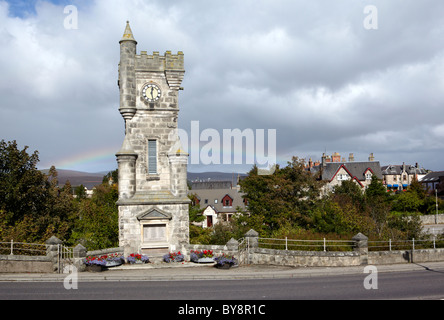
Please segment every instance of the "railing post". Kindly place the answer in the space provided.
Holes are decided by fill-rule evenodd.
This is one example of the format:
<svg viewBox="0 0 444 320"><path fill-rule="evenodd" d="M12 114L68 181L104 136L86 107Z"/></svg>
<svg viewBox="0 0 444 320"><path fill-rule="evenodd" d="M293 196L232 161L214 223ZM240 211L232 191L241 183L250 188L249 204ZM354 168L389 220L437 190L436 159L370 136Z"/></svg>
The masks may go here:
<svg viewBox="0 0 444 320"><path fill-rule="evenodd" d="M285 250L288 250L288 240L286 236L285 239Z"/></svg>
<svg viewBox="0 0 444 320"><path fill-rule="evenodd" d="M352 239L355 243L354 251L359 253L360 257L360 264L363 265L367 265L368 263L368 238L364 235L361 233L356 234Z"/></svg>
<svg viewBox="0 0 444 320"><path fill-rule="evenodd" d="M326 240L324 237L323 242L324 253L325 251L326 253Z"/></svg>
<svg viewBox="0 0 444 320"><path fill-rule="evenodd" d="M11 246L10 249L11 247L10 255L13 255L13 240L11 240Z"/></svg>
<svg viewBox="0 0 444 320"><path fill-rule="evenodd" d="M391 239L389 239L389 251L392 251L391 247L392 249L391 244Z"/></svg>
<svg viewBox="0 0 444 320"><path fill-rule="evenodd" d="M83 259L86 258L87 252L86 248L80 244L79 244L74 248L73 249L73 256L74 264L80 272L84 270L85 266L82 262Z"/></svg>
<svg viewBox="0 0 444 320"><path fill-rule="evenodd" d="M56 271L60 273L59 256L59 244L63 244L61 243L63 242L54 236L53 236L48 240L46 241L47 249L47 257L52 260L53 264L53 271Z"/></svg>
<svg viewBox="0 0 444 320"><path fill-rule="evenodd" d="M248 262L249 264L251 260L250 255L250 253L254 253L255 251L258 247L259 246L258 241L259 235L255 230L251 229L243 236L247 239L247 248Z"/></svg>

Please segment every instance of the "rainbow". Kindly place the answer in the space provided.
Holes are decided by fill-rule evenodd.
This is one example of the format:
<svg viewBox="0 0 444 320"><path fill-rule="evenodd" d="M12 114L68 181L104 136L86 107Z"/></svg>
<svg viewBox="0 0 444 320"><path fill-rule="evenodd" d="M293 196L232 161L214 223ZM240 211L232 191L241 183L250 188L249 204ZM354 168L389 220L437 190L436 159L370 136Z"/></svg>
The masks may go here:
<svg viewBox="0 0 444 320"><path fill-rule="evenodd" d="M57 160L52 160L54 161L53 165L59 169L65 169L85 171L91 171L87 168L94 168L92 171L102 170L99 167L103 166L103 171L109 170L110 165L116 164L114 165L117 166L115 155L119 148L120 147L112 146L114 147L109 147L91 150L64 158Z"/></svg>

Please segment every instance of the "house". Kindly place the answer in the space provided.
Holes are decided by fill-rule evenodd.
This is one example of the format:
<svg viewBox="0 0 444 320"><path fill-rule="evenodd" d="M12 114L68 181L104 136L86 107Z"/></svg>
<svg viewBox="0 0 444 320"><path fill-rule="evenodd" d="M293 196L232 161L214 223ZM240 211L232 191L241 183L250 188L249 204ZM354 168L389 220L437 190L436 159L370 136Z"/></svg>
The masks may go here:
<svg viewBox="0 0 444 320"><path fill-rule="evenodd" d="M193 183L193 189L189 190L189 194L194 194L197 199L197 204L199 204L201 208L205 208L202 214L207 217L202 224L203 228L211 227L218 223L230 221L232 216L240 212L236 209L246 210L247 206L247 201L241 196L243 195L238 188L227 187L229 184L218 181L214 181L210 182L203 182L206 188L202 188L202 186L197 186L198 182ZM223 186L225 188L216 188Z"/></svg>
<svg viewBox="0 0 444 320"><path fill-rule="evenodd" d="M435 190L438 190L438 195L442 195L444 187L444 171L439 171L435 172L430 172L425 175L420 181L426 189L428 189L430 193L435 193Z"/></svg>
<svg viewBox="0 0 444 320"><path fill-rule="evenodd" d="M334 187L341 184L344 180L351 180L355 182L364 190L370 183L373 175L382 180L383 178L379 161L375 161L373 154L370 154L368 161L362 162L354 161L354 156L351 152L347 162L345 158L341 158L340 154L335 153L330 157L324 153L321 162L317 162L313 163L311 158L306 169L313 173L319 175L319 179L327 183L323 186L322 195L334 191Z"/></svg>
<svg viewBox="0 0 444 320"><path fill-rule="evenodd" d="M383 177L383 184L388 188L386 189L394 191L399 190L405 190L412 182L415 179L419 181L424 178L427 172L424 168L420 168L416 162L415 166L403 164L401 165L393 165L383 166L381 169Z"/></svg>

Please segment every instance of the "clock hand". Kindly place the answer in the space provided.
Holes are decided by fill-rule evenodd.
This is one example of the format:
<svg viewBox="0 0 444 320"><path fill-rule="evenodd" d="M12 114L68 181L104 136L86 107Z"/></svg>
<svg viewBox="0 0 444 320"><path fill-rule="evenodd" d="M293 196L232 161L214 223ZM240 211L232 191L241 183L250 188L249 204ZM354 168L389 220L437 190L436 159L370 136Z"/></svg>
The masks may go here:
<svg viewBox="0 0 444 320"><path fill-rule="evenodd" d="M154 88L152 86L151 88L151 99L154 99L153 92Z"/></svg>

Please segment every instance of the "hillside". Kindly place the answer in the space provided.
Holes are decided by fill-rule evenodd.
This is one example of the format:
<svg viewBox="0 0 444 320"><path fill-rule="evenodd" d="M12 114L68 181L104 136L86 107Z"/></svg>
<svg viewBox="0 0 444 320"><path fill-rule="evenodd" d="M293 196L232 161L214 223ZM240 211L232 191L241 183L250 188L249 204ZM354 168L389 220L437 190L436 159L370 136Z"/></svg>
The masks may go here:
<svg viewBox="0 0 444 320"><path fill-rule="evenodd" d="M68 179L72 186L76 186L83 185L89 189L92 189L94 186L102 183L103 178L107 173L91 173L68 170L58 169L57 168L59 185L63 186ZM47 174L49 170L45 169L46 170L40 170L46 174Z"/></svg>
<svg viewBox="0 0 444 320"><path fill-rule="evenodd" d="M58 175L59 185L64 185L67 180L69 180L72 186L76 186L83 185L89 189L91 189L96 185L101 184L103 177L107 174L106 172L92 173L82 172L70 170L57 169ZM245 176L245 174L232 173L216 172L208 172L196 173L188 172L188 181L206 181L210 180L223 181L232 181L234 185L237 181L238 175ZM47 174L49 169L41 170L41 171Z"/></svg>

